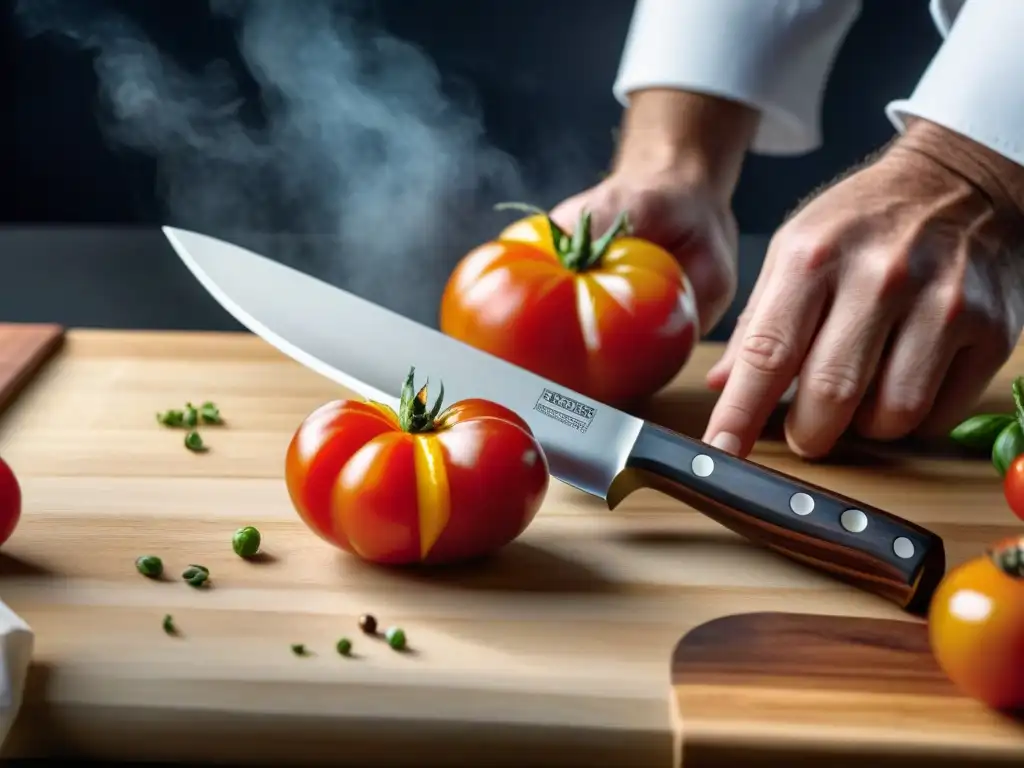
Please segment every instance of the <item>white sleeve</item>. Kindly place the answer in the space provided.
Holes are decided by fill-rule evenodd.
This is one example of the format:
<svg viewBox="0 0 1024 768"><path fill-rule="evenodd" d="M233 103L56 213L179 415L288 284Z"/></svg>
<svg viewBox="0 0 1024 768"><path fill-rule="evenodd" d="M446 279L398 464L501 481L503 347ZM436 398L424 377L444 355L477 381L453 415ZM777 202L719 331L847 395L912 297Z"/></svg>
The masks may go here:
<svg viewBox="0 0 1024 768"><path fill-rule="evenodd" d="M815 149L821 143L820 118L822 94L834 57L860 10L860 0L637 0L614 90L615 97L625 106L632 91L654 88L668 88L705 93L745 103L762 111L760 126L751 149L762 154L799 154Z"/></svg>
<svg viewBox="0 0 1024 768"><path fill-rule="evenodd" d="M906 117L915 116L936 123L991 149L1018 164L1024 164L1024 5L1024 0L931 0L931 13L945 40L908 100L893 101L885 111L898 130L904 131Z"/></svg>

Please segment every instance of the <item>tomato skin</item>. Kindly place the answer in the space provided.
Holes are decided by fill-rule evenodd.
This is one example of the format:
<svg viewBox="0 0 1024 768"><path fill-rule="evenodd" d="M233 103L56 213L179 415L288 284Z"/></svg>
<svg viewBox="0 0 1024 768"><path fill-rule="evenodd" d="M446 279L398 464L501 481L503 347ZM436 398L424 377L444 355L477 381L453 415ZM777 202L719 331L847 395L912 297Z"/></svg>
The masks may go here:
<svg viewBox="0 0 1024 768"><path fill-rule="evenodd" d="M699 334L693 290L677 261L666 251L652 243L632 237L618 237L593 267L580 273L567 268L559 260L545 216L537 215L514 222L493 241L479 246L464 257L451 274L441 301L440 328L444 333L600 401L617 405L647 397L665 386L688 360Z"/></svg>
<svg viewBox="0 0 1024 768"><path fill-rule="evenodd" d="M953 683L966 694L997 710L1013 710L1024 706L1024 578L1008 573L997 565L990 556L981 556L966 562L948 573L935 592L929 610L929 633L932 650L940 666ZM1004 542L996 548L1019 547L1024 552L1024 536L1018 541Z"/></svg>
<svg viewBox="0 0 1024 768"><path fill-rule="evenodd" d="M8 540L13 533L20 519L22 498L19 484L13 471L7 463L0 459L0 547Z"/></svg>
<svg viewBox="0 0 1024 768"><path fill-rule="evenodd" d="M20 519L22 498L20 486L13 471L7 463L0 459L0 547L4 544L12 535Z"/></svg>
<svg viewBox="0 0 1024 768"><path fill-rule="evenodd" d="M324 540L367 561L392 565L451 563L481 557L500 548L520 535L534 518L548 489L549 478L546 458L526 423L512 411L489 401L470 399L452 405L437 417L435 430L416 434L402 431L392 411L370 403L353 400L329 402L312 412L297 429L286 454L286 484L294 506L305 523Z"/></svg>
<svg viewBox="0 0 1024 768"><path fill-rule="evenodd" d="M1024 520L1024 453L1015 459L1010 465L1003 480L1005 497L1009 507L1019 519Z"/></svg>

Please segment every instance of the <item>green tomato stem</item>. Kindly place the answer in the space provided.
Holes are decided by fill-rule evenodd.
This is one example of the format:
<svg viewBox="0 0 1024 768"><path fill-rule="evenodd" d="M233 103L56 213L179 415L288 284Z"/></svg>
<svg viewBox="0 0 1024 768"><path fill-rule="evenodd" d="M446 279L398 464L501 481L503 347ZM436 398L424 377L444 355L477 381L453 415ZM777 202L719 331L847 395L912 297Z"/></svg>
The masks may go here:
<svg viewBox="0 0 1024 768"><path fill-rule="evenodd" d="M444 396L444 386L442 381L439 386L439 393L432 408L428 410L427 405L427 396L429 379L417 392L414 387L415 368L412 366L402 388L398 415L400 428L404 431L413 434L429 432L434 429L437 417L440 412Z"/></svg>

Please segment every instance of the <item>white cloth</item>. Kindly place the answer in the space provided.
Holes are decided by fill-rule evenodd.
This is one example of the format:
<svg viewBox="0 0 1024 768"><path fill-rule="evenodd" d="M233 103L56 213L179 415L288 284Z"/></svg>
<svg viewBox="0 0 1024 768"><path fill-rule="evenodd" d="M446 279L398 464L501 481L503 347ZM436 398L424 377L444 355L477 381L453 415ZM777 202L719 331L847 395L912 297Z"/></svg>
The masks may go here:
<svg viewBox="0 0 1024 768"><path fill-rule="evenodd" d="M811 151L821 144L820 117L822 95L835 55L860 12L861 0L638 0L613 92L625 106L631 92L649 88L673 88L717 95L751 105L763 114L751 150L761 154L790 155ZM887 104L886 114L901 133L907 116L918 116L953 130L1024 166L1024 91L1019 84L1024 68L1024 0L930 0L931 15L944 41L910 96Z"/></svg>
<svg viewBox="0 0 1024 768"><path fill-rule="evenodd" d="M0 746L1 748L12 727L21 705L34 643L34 636L27 624L0 600Z"/></svg>

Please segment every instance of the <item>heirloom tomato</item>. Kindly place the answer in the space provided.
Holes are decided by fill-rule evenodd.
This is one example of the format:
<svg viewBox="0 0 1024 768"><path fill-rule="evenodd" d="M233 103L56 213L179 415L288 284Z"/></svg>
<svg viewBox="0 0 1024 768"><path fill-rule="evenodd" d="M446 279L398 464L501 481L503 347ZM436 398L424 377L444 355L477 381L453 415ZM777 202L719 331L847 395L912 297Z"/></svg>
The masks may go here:
<svg viewBox="0 0 1024 768"><path fill-rule="evenodd" d="M458 264L449 279L441 303L440 328L446 334L595 399L616 405L648 396L666 385L686 362L699 335L693 291L679 263L668 251L650 242L629 236L624 214L599 240L592 240L590 214L585 211L571 237L541 211L513 223L494 240L474 249Z"/></svg>
<svg viewBox="0 0 1024 768"><path fill-rule="evenodd" d="M0 459L0 547L11 537L20 518L21 508L21 493L19 484L10 466Z"/></svg>
<svg viewBox="0 0 1024 768"><path fill-rule="evenodd" d="M298 428L286 453L286 482L291 499L302 520L323 539L366 560L385 564L446 563L475 558L499 549L522 533L538 511L549 483L547 460L526 422L506 407L481 399L465 399L440 412L444 384L432 409L428 409L426 384L416 393L411 370L402 390L399 412L373 401L346 400L329 402L310 414Z"/></svg>
<svg viewBox="0 0 1024 768"><path fill-rule="evenodd" d="M1024 535L999 543L982 556L972 559L948 573L935 592L929 608L929 631L932 650L941 668L961 691L995 709L1012 710L1024 707Z"/></svg>

